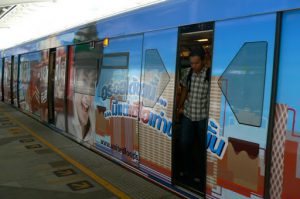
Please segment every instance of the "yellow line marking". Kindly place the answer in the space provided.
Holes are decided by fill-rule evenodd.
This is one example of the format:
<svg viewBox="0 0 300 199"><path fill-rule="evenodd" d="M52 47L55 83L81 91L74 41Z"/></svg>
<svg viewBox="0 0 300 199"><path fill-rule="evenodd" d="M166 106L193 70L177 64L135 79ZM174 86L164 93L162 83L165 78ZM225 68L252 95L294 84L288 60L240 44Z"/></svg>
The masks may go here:
<svg viewBox="0 0 300 199"><path fill-rule="evenodd" d="M72 164L88 176L114 194L118 197L122 199L130 199L131 197L126 194L116 187L104 179L96 175L95 173L85 166L81 164L67 155L61 151L56 147L47 141L32 130L16 119L8 113L0 109L4 114L27 131L33 136L48 147L58 154L64 159L71 163Z"/></svg>

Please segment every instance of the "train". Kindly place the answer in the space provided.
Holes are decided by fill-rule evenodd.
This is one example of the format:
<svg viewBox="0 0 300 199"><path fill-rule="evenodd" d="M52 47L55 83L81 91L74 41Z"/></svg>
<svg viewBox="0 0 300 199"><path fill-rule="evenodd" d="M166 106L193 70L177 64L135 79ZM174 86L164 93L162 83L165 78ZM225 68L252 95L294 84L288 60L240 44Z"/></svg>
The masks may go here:
<svg viewBox="0 0 300 199"><path fill-rule="evenodd" d="M288 0L222 0L167 0L157 4L102 19L9 48L0 50L0 75L1 84L0 99L60 133L157 184L185 198L236 199L256 199L269 198L296 199L300 197L300 119L297 114L300 110L300 55L300 2ZM181 125L176 118L176 108L182 72L189 67L188 54L200 46L205 50L205 63L210 68L209 97L209 111L207 129L207 150L202 161L206 169L204 178L205 190L200 190L178 177L178 142ZM197 156L201 152L190 150Z"/></svg>

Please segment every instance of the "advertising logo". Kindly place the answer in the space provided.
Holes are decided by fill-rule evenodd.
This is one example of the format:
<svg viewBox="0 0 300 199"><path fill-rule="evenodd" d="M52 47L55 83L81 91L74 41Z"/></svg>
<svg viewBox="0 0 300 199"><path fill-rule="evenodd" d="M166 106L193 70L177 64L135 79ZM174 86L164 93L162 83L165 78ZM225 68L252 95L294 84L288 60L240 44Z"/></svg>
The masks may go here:
<svg viewBox="0 0 300 199"><path fill-rule="evenodd" d="M228 140L224 138L224 137L220 135L220 126L215 119L210 118L209 120L207 132L207 150L209 151L215 156L219 159L222 159L224 155L227 148L228 142Z"/></svg>

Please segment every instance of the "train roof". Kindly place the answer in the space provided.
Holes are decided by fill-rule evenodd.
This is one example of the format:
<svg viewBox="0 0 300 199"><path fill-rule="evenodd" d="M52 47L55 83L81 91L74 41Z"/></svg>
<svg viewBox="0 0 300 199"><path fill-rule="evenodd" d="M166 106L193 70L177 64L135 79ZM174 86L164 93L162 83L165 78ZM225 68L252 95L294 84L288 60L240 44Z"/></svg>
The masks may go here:
<svg viewBox="0 0 300 199"><path fill-rule="evenodd" d="M4 50L2 55L3 57L56 47L66 45L71 45L75 43L94 40L99 40L109 36L110 38L124 35L128 35L169 28L204 22L225 20L249 16L253 15L257 15L289 10L300 8L300 1L290 0L221 0L166 0L164 2L132 11L106 18L87 24L45 37L21 44L15 47Z"/></svg>

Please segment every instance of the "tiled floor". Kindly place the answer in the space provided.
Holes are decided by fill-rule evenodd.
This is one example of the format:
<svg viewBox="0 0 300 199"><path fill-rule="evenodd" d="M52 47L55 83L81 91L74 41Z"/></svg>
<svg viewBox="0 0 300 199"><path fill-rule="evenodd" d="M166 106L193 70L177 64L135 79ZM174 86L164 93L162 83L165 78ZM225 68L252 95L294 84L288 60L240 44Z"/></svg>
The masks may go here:
<svg viewBox="0 0 300 199"><path fill-rule="evenodd" d="M95 198L106 199L122 197L127 198L162 198L166 199L179 197L172 194L102 157L50 129L6 104L0 103L0 199L54 199L67 198L78 199L82 198L91 199ZM30 132L33 132L41 138L45 140L64 154L76 162L97 177L102 180L102 184L90 175L86 175L78 165L74 166L74 162L69 162L49 146L44 143ZM118 194L113 190L117 190ZM111 189L106 187L112 187Z"/></svg>

